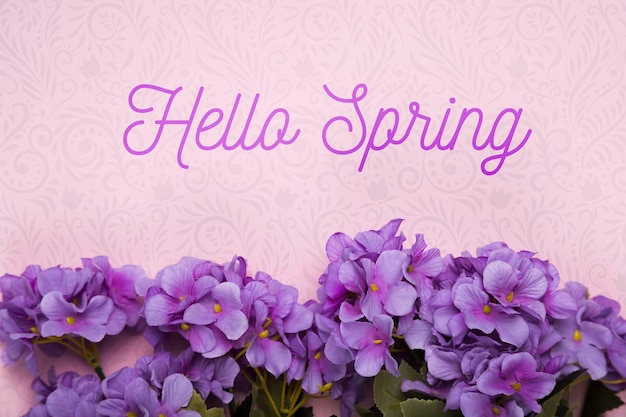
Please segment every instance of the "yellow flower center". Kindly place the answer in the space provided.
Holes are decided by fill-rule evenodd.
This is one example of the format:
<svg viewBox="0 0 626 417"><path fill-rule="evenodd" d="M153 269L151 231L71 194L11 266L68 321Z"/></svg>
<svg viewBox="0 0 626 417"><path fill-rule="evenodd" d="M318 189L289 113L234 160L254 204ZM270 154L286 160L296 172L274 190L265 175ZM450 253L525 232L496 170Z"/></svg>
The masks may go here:
<svg viewBox="0 0 626 417"><path fill-rule="evenodd" d="M495 406L494 406L492 410L494 415L501 415L501 412L499 407Z"/></svg>
<svg viewBox="0 0 626 417"><path fill-rule="evenodd" d="M180 296L179 299L181 301L183 301L187 298L184 296Z"/></svg>
<svg viewBox="0 0 626 417"><path fill-rule="evenodd" d="M269 333L268 330L264 330L258 334L259 338L263 339L267 337L268 337Z"/></svg>
<svg viewBox="0 0 626 417"><path fill-rule="evenodd" d="M383 341L380 339L376 339L372 341L374 342L373 343L377 345L381 344Z"/></svg>
<svg viewBox="0 0 626 417"><path fill-rule="evenodd" d="M318 385L319 389L320 389L320 393L322 393L326 392L330 390L332 386L332 382L329 382L323 385Z"/></svg>
<svg viewBox="0 0 626 417"><path fill-rule="evenodd" d="M321 358L321 352L317 352L314 356L315 359L318 360Z"/></svg>
<svg viewBox="0 0 626 417"><path fill-rule="evenodd" d="M68 325L74 325L75 323L75 318L71 316L67 316L65 320Z"/></svg>
<svg viewBox="0 0 626 417"><path fill-rule="evenodd" d="M191 328L190 327L189 324L183 322L180 326L182 330L187 331Z"/></svg>
<svg viewBox="0 0 626 417"><path fill-rule="evenodd" d="M371 285L370 283L370 287L374 292L375 290L375 292L379 290L379 288L377 284L376 283L372 283Z"/></svg>
<svg viewBox="0 0 626 417"><path fill-rule="evenodd" d="M29 329L31 333L36 334L40 333L38 332L38 328L35 326L34 326Z"/></svg>
<svg viewBox="0 0 626 417"><path fill-rule="evenodd" d="M213 308L215 313L219 314L222 310L222 308L220 304L219 303L215 303Z"/></svg>
<svg viewBox="0 0 626 417"><path fill-rule="evenodd" d="M413 268L414 269L412 264L409 264L407 268L407 270L409 273L413 272Z"/></svg>
<svg viewBox="0 0 626 417"><path fill-rule="evenodd" d="M507 295L506 299L509 303L513 301L514 295L515 294L512 291Z"/></svg>
<svg viewBox="0 0 626 417"><path fill-rule="evenodd" d="M511 383L511 387L517 392L519 392L521 389L521 383L517 382L513 382L515 383Z"/></svg>
<svg viewBox="0 0 626 417"><path fill-rule="evenodd" d="M486 304L486 305L483 306L483 309L482 309L485 314L487 314L491 313L492 310L490 306Z"/></svg>
<svg viewBox="0 0 626 417"><path fill-rule="evenodd" d="M137 414L136 413L131 411L132 412L127 412L126 415L126 417L137 417Z"/></svg>
<svg viewBox="0 0 626 417"><path fill-rule="evenodd" d="M167 416L163 413L159 413L158 417L165 417Z"/></svg>
<svg viewBox="0 0 626 417"><path fill-rule="evenodd" d="M580 342L582 339L582 335L579 329L576 329L574 332L573 336L573 340L577 342Z"/></svg>

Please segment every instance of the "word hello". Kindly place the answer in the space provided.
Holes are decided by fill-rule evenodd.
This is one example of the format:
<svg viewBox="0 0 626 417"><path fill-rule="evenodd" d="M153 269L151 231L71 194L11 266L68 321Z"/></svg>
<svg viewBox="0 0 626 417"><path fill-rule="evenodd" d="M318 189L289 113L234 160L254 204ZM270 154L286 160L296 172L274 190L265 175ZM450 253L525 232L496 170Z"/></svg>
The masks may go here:
<svg viewBox="0 0 626 417"><path fill-rule="evenodd" d="M408 116L404 116L394 107L380 108L374 120L367 120L362 109L368 90L366 84L357 84L349 97L340 97L324 85L323 89L331 100L347 105L346 112L351 112L352 118L342 114L331 118L324 124L321 134L322 144L331 152L338 155L356 154L361 156L358 171L362 171L371 152L383 151L389 145L399 145L408 140L418 140L422 150L453 150L463 133L472 133L471 147L479 152L486 149L496 152L482 160L481 171L486 175L496 174L502 167L507 158L521 150L530 137L532 130L528 129L520 140L516 133L523 109L505 108L497 115L490 126L483 130L484 114L480 108L464 108L454 122L450 120L451 108L446 109L434 135L430 131L432 117L422 113L418 101L408 103ZM257 148L271 150L280 145L288 145L295 142L302 130L291 127L289 112L283 108L276 108L267 115L259 132L250 133L250 125L254 118L260 95L256 94L249 108L240 110L241 93L237 95L230 111L215 107L203 112L197 112L205 89L200 87L188 117L182 118L171 118L170 111L176 97L183 87L172 90L149 84L138 85L130 92L128 102L134 112L142 114L154 112L154 107L138 107L135 103L135 97L141 90L150 90L167 95L167 101L161 116L154 122L158 127L153 139L146 147L139 149L131 145L130 134L144 124L146 120L136 120L125 129L123 140L125 150L134 155L144 155L154 151L160 140L167 125L179 125L185 128L179 143L177 157L178 166L185 169L189 167L183 160L183 154L190 132L194 131L195 145L199 150L208 151L220 148L227 150L241 149L245 151ZM233 132L233 120L244 115L245 123L241 132ZM221 130L208 139L209 130ZM454 126L452 135L444 135L450 128ZM449 98L450 105L456 104L456 98ZM346 141L346 134L355 136Z"/></svg>

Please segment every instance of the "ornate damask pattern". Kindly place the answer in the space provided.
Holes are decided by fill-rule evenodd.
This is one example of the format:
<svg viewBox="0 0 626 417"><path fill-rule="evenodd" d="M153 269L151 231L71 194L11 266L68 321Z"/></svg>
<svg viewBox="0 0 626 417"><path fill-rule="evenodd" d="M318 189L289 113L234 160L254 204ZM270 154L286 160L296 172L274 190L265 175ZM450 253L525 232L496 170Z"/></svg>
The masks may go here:
<svg viewBox="0 0 626 417"><path fill-rule="evenodd" d="M428 244L456 254L499 239L516 249L530 248L559 266L563 280L576 280L626 305L626 45L626 7L622 1L562 0L529 3L514 1L271 1L151 2L27 1L8 0L0 2L0 272L20 273L27 264L75 266L81 257L107 254L114 265L139 264L152 273L186 254L224 262L236 254L248 257L252 266L302 290L303 298L315 297L318 276L325 268L324 243L330 234L380 227L391 218L403 217L405 234L424 233ZM449 138L463 108L480 108L485 115L479 136L484 139L499 113L506 108L523 109L515 139L532 129L528 142L491 177L481 173L481 162L495 151L474 149L471 129L460 135L453 150L423 149L418 126L404 143L371 152L359 173L362 150L350 155L331 154L321 139L325 123L339 114L357 120L352 106L331 100L323 88L346 98L359 83L367 84L368 93L360 104L369 130L381 108L397 108L402 129L407 126L409 102L416 101L432 121L426 137L431 141L449 108L449 125L443 136ZM229 135L233 143L242 132L256 93L260 97L248 131L248 144L255 139L272 109L283 108L290 112L289 131L302 130L293 144L269 149L200 150L195 143L195 130L202 114L197 114L182 155L189 169L178 166L177 155L184 128L169 125L152 153L132 156L122 145L126 126L143 117L129 107L128 96L133 87L145 83L182 91L174 99L170 116L187 119L199 88L204 87L200 109L220 108L228 119L239 93L241 97ZM30 377L13 370L0 373L0 417L24 412L31 401ZM144 95L142 104L156 108L147 126L164 112L165 96ZM225 128L225 120L202 141L216 140ZM155 136L147 131L136 139L146 146ZM348 148L356 132L341 138Z"/></svg>

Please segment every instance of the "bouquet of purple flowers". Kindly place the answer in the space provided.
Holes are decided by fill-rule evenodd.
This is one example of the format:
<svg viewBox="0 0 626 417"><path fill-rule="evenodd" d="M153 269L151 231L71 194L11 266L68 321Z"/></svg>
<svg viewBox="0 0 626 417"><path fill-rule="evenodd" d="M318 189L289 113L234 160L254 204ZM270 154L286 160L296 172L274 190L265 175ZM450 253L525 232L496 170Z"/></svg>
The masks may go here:
<svg viewBox="0 0 626 417"><path fill-rule="evenodd" d="M337 232L327 241L326 252L330 263L319 279L318 300L299 304L297 290L261 272L249 277L245 260L239 256L224 264L187 257L148 278L139 266L112 267L105 256L82 260L81 269L30 266L20 275L0 276L0 338L7 344L2 356L6 365L21 359L34 374L38 373L34 348L54 357L68 349L89 362L95 374L82 376L72 372L36 377L32 384L38 404L27 413L26 417L193 417L302 417L314 415L308 400L322 397L340 401L341 417L364 416L567 417L579 406L584 416L594 417L623 403L615 394L626 387L626 321L619 316L620 304L604 296L589 297L585 287L573 281L560 288L557 268L527 251L516 252L503 243L493 243L458 257L440 255L439 249L428 248L419 233L410 247L404 248L405 236L398 232L401 220L393 220L378 230L364 231L353 237ZM154 354L139 358L134 365L105 376L100 366L99 343L124 331L140 332L154 348ZM570 394L573 385L588 382L588 396L579 401ZM372 383L372 398L363 398L364 385Z"/></svg>

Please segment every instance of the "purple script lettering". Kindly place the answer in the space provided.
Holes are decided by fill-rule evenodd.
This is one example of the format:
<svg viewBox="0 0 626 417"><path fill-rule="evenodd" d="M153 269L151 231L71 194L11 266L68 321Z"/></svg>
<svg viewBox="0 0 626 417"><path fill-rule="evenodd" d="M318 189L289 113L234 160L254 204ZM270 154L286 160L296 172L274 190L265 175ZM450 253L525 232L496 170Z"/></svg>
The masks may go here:
<svg viewBox="0 0 626 417"><path fill-rule="evenodd" d="M410 135L416 120L420 119L424 122L419 142L421 149L427 151L436 147L440 150L453 150L466 120L472 115L476 115L476 123L472 139L472 147L478 151L488 148L494 151L502 151L484 159L481 164L481 171L486 175L493 175L501 169L506 158L518 152L526 144L533 130L528 129L523 139L514 146L516 129L522 114L523 109L504 108L496 118L486 139L480 144L479 137L480 129L483 122L483 111L477 108L464 108L458 120L455 131L446 143L443 138L446 125L450 117L451 108L445 110L439 129L432 142L427 143L426 137L432 118L420 113L420 104L415 101L409 103L408 108L410 118L401 137L396 137L400 123L400 112L394 108L380 108L368 137L368 125L359 104L367 95L367 85L358 83L354 88L350 97L342 98L331 92L327 85L323 86L325 92L332 99L338 102L352 105L358 118L359 140L354 146L343 149L338 142L330 137L330 129L340 129L336 124L343 124L349 133L353 133L354 128L353 123L348 117L342 115L334 117L327 121L322 130L322 139L325 146L330 152L340 155L351 154L363 148L362 155L358 170L362 171L370 151L379 151L390 145L397 145L403 143ZM496 139L500 124L507 115L512 116L512 121L508 132L502 142ZM387 130L382 139L376 140L381 125L387 117L393 126ZM449 99L450 104L455 104L457 100L453 97ZM492 162L496 162L495 167L487 167Z"/></svg>
<svg viewBox="0 0 626 417"><path fill-rule="evenodd" d="M292 144L297 138L301 129L296 129L291 139L285 139L289 123L289 114L287 110L282 108L274 109L266 118L258 137L250 143L246 143L247 134L255 112L260 96L256 94L247 116L245 125L238 139L232 143L228 143L229 135L241 98L241 93L237 95L222 134L214 143L201 142L201 135L219 125L224 118L224 111L219 108L212 108L204 113L196 128L195 137L196 145L202 150L211 150L221 147L226 150L233 150L239 147L244 150L250 150L259 146L265 150L272 150L280 144ZM166 125L184 125L185 129L179 144L177 156L178 165L186 170L189 166L182 161L182 153L200 103L204 88L200 87L188 119L169 119L168 115L175 97L181 91L182 87L172 90L149 84L140 84L131 90L128 100L131 109L138 113L148 113L155 111L153 107L139 108L134 103L135 94L144 89L151 90L170 95L160 120L154 121L158 126L158 130L151 144L144 149L136 149L131 146L129 140L129 133L135 128L144 124L145 120L138 120L130 124L125 130L123 140L125 150L134 155L144 155L151 152L157 146ZM272 143L266 143L265 136L270 124L278 116L282 116L282 127L276 128L276 140Z"/></svg>

